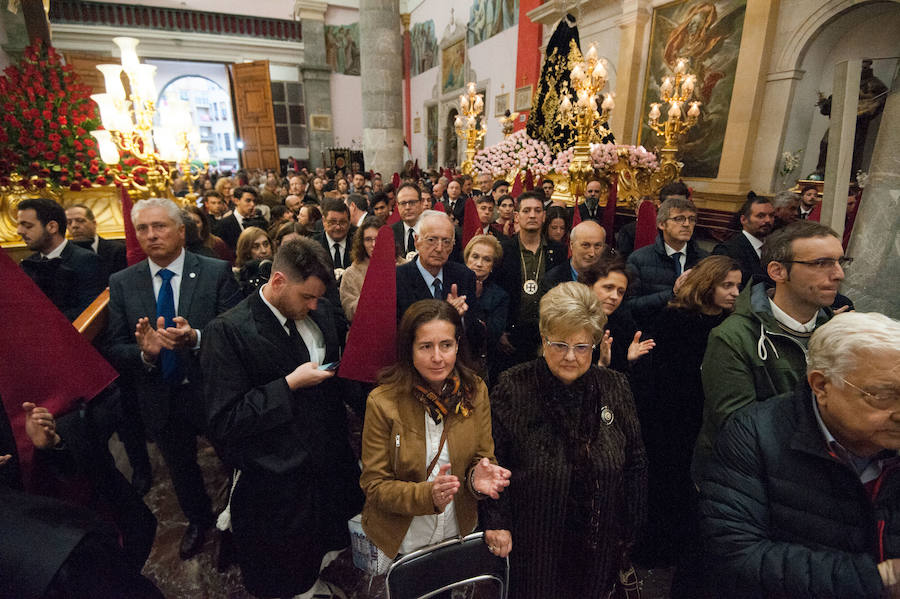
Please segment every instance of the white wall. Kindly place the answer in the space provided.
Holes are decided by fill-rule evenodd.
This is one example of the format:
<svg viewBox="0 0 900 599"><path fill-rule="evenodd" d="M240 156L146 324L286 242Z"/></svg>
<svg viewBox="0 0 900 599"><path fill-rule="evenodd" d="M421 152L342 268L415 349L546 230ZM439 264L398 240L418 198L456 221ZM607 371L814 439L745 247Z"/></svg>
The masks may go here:
<svg viewBox="0 0 900 599"><path fill-rule="evenodd" d="M336 73L332 73L330 77L330 87L332 111L332 124L335 147L349 147L361 149L362 131L362 102L361 77ZM349 25L359 21L359 13L358 9L329 6L325 15L325 25Z"/></svg>

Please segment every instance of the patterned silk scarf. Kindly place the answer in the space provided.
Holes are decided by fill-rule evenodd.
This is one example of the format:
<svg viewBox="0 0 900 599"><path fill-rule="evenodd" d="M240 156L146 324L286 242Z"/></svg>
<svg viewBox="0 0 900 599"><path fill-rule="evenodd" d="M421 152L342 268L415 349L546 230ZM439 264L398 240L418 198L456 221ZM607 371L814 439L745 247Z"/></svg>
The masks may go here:
<svg viewBox="0 0 900 599"><path fill-rule="evenodd" d="M437 394L432 390L421 383L415 385L413 392L416 399L425 406L434 422L438 424L450 413L461 414L464 418L469 416L473 408L471 390L462 386L459 376L455 371L445 380L440 394Z"/></svg>

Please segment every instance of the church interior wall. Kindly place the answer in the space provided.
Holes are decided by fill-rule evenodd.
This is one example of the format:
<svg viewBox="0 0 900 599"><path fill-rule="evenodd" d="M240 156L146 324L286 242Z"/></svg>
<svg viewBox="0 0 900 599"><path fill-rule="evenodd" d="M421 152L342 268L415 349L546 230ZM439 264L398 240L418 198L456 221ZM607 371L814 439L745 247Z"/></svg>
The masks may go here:
<svg viewBox="0 0 900 599"><path fill-rule="evenodd" d="M250 4L243 0L191 0L187 2L179 0L93 0L96 1L114 4L148 5L157 7L218 13L248 15L252 9L252 15L258 17L282 19L291 19L293 15L293 2L267 0Z"/></svg>
<svg viewBox="0 0 900 599"><path fill-rule="evenodd" d="M362 101L362 85L360 76L333 72L330 76L330 89L332 109L332 127L335 147L349 147L362 150L362 112L360 108ZM334 26L349 25L359 22L359 9L329 5L325 14L325 24Z"/></svg>

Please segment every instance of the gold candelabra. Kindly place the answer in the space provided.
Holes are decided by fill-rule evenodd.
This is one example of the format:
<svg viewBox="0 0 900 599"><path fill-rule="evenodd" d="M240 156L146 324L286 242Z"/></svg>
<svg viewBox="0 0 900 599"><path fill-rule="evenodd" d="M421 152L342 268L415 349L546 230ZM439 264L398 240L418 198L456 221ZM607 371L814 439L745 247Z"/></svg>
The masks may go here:
<svg viewBox="0 0 900 599"><path fill-rule="evenodd" d="M518 112L511 112L508 108L503 115L497 118L497 119L501 126L502 134L506 137L513 133L515 122L519 114Z"/></svg>
<svg viewBox="0 0 900 599"><path fill-rule="evenodd" d="M192 183L208 166L209 157L205 144L199 144L199 134L195 135L197 153L206 168L195 175L191 172L190 159L191 133L195 131L191 120L189 104L182 102L176 110L169 106L168 125L153 127L156 108L155 66L140 63L136 50L139 40L127 37L113 38L121 53L121 64L104 64L96 66L104 76L105 93L90 96L98 106L103 129L90 132L97 140L101 159L112 168L119 164L123 155L130 155L136 162L128 172L120 168L109 169L116 183L133 188L144 194L165 197L179 164L188 184L190 200L194 198ZM124 88L121 76L124 71L128 79L129 93Z"/></svg>
<svg viewBox="0 0 900 599"><path fill-rule="evenodd" d="M596 47L592 44L583 59L575 46L571 49L577 55L570 76L571 86L575 93L575 102L570 97L568 93L564 95L559 107L559 117L561 122L576 130L576 142L574 146L574 154L568 169L570 191L577 204L578 197L583 197L586 185L594 173L590 150L591 133L607 122L611 111L614 107L613 94L608 92L598 107L597 98L607 83L607 68L604 60L599 58Z"/></svg>
<svg viewBox="0 0 900 599"><path fill-rule="evenodd" d="M678 140L697 123L700 112L700 101L691 101L696 83L696 75L687 72L687 61L683 58L679 58L673 71L673 76L665 77L660 86L660 103L652 103L648 116L648 123L651 129L664 138L664 146L660 151L660 170L676 169L672 181L679 176L682 164L676 160ZM661 107L664 103L668 105L667 118L664 123L660 123ZM685 115L684 107L690 105Z"/></svg>
<svg viewBox="0 0 900 599"><path fill-rule="evenodd" d="M467 87L467 92L459 96L461 113L457 115L454 125L457 136L466 142L466 158L461 167L462 174L470 174L473 170L473 161L476 151L476 145L484 136L486 132L486 125L482 114L484 107L483 95L476 92L475 82L470 82Z"/></svg>

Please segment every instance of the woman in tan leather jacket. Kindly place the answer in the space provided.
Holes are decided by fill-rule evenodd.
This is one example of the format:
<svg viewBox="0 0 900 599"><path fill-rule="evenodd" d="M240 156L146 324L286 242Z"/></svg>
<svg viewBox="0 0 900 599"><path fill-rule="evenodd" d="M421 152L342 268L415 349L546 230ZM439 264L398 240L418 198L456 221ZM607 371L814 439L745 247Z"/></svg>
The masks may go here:
<svg viewBox="0 0 900 599"><path fill-rule="evenodd" d="M444 300L422 300L412 305L403 316L398 333L398 362L382 374L379 386L369 395L363 437L361 486L366 496L361 525L368 537L391 559L448 538L470 534L477 524L477 501L489 497L496 499L509 482L510 472L496 464L491 427L490 405L485 384L461 359L459 342L462 332L461 320L455 308ZM495 554L506 555L512 545L507 532L487 531L486 539Z"/></svg>

